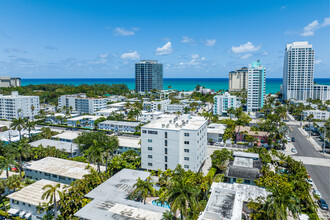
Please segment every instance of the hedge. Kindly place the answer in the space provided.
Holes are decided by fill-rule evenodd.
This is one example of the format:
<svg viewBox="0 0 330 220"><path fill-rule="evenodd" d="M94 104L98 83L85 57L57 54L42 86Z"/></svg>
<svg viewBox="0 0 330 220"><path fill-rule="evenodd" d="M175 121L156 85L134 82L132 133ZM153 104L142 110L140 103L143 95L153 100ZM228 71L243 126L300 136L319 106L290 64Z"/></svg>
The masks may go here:
<svg viewBox="0 0 330 220"><path fill-rule="evenodd" d="M213 167L211 168L210 169L207 175L207 176L211 177L213 179L217 171L217 169Z"/></svg>

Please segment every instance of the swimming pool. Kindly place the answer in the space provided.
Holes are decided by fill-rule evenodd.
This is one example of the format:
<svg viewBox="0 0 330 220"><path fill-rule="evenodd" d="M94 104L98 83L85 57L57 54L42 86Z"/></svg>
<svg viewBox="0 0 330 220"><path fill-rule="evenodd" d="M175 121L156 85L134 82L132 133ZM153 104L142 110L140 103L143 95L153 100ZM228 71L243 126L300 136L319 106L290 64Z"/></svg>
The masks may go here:
<svg viewBox="0 0 330 220"><path fill-rule="evenodd" d="M161 202L159 202L155 200L152 201L152 205L153 205L161 207L170 209L170 207L168 203L166 201L162 206Z"/></svg>

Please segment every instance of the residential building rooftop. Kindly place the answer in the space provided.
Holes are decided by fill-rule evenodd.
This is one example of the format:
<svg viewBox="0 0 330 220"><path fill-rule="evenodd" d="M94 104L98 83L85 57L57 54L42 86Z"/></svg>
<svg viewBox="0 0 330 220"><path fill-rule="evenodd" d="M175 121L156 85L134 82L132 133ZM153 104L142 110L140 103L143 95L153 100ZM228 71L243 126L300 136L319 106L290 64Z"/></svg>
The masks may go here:
<svg viewBox="0 0 330 220"><path fill-rule="evenodd" d="M42 140L38 140L33 142L28 143L33 147L37 147L40 145L42 145L44 147L50 146L54 146L55 148L60 150L64 149L66 153L71 153L79 151L78 145L77 144L68 142L55 140L45 139L40 139Z"/></svg>
<svg viewBox="0 0 330 220"><path fill-rule="evenodd" d="M22 202L36 206L45 202L46 202L47 204L48 200L42 198L43 193L45 192L42 188L47 185L55 185L59 183L57 182L56 182L48 180L40 180L28 186L27 186L16 192L7 195L7 199L8 198ZM67 185L65 184L61 184L61 191ZM57 202L61 198L57 195L56 196Z"/></svg>
<svg viewBox="0 0 330 220"><path fill-rule="evenodd" d="M211 124L209 124L207 129L207 133L223 134L224 134L227 126L223 124L219 124L213 123Z"/></svg>
<svg viewBox="0 0 330 220"><path fill-rule="evenodd" d="M139 143L141 139L140 137L121 136L118 136L119 144L120 147L141 148L141 145Z"/></svg>
<svg viewBox="0 0 330 220"><path fill-rule="evenodd" d="M65 177L76 179L82 179L84 175L89 174L89 172L86 168L88 165L96 169L96 165L90 165L86 163L79 162L71 160L57 158L51 157L47 157L37 161L33 161L29 162L24 165L24 168L27 169L53 174ZM101 171L105 171L105 167L101 165Z"/></svg>
<svg viewBox="0 0 330 220"><path fill-rule="evenodd" d="M109 124L116 125L131 126L137 126L141 123L139 122L135 122L123 121L119 121L105 120L107 121L100 122L99 125L102 124Z"/></svg>
<svg viewBox="0 0 330 220"><path fill-rule="evenodd" d="M77 138L81 133L82 132L76 131L63 131L65 132L52 136L53 140L54 138L58 139L56 138L60 139L73 140Z"/></svg>

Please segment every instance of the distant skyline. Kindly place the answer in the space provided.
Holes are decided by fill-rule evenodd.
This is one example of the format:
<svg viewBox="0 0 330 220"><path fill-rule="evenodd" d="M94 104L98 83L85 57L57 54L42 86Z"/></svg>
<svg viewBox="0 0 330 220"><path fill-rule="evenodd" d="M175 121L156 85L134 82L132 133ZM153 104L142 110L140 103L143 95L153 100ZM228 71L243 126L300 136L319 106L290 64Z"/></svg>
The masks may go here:
<svg viewBox="0 0 330 220"><path fill-rule="evenodd" d="M229 71L238 69L260 59L261 63L267 70L266 78L282 78L285 44L297 41L307 41L312 44L315 51L315 78L329 78L330 74L330 0L293 0L243 1L188 1L184 0L160 2L154 1L137 1L47 0L22 1L16 0L0 0L0 75L16 76L24 78L134 78L134 63L142 59L157 60L164 65L164 78L228 78Z"/></svg>

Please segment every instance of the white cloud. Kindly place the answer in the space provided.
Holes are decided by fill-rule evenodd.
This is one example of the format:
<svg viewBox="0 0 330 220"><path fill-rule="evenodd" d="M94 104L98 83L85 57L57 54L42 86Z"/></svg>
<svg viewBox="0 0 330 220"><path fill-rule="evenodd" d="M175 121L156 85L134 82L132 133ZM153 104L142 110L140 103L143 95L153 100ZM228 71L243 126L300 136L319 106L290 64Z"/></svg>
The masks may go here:
<svg viewBox="0 0 330 220"><path fill-rule="evenodd" d="M167 42L164 46L160 47L159 46L156 50L156 54L159 55L164 55L171 54L172 52L172 46L171 42Z"/></svg>
<svg viewBox="0 0 330 220"><path fill-rule="evenodd" d="M109 53L103 53L105 54L100 54L99 57L102 58L107 58L109 55Z"/></svg>
<svg viewBox="0 0 330 220"><path fill-rule="evenodd" d="M232 47L232 52L236 53L236 54L240 53L251 52L257 51L262 48L261 47L259 44L259 46L255 46L250 42L245 43L247 44L243 44L237 47L233 46Z"/></svg>
<svg viewBox="0 0 330 220"><path fill-rule="evenodd" d="M322 61L320 58L319 60L315 60L315 63L316 65L321 63Z"/></svg>
<svg viewBox="0 0 330 220"><path fill-rule="evenodd" d="M115 35L122 36L128 36L135 35L135 33L136 32L133 32L138 30L138 28L132 28L132 30L127 30L124 28L117 27L116 29L115 27L114 33Z"/></svg>
<svg viewBox="0 0 330 220"><path fill-rule="evenodd" d="M194 42L193 38L189 38L188 36L183 36L181 42L184 43L190 43Z"/></svg>
<svg viewBox="0 0 330 220"><path fill-rule="evenodd" d="M200 56L197 54L193 54L190 56L194 59L198 58Z"/></svg>
<svg viewBox="0 0 330 220"><path fill-rule="evenodd" d="M316 30L317 31L319 29L330 25L330 17L326 17L326 19L325 17L323 23L319 23L318 20L315 20L307 25L308 26L305 26L302 33L301 32L301 36L314 36Z"/></svg>
<svg viewBox="0 0 330 220"><path fill-rule="evenodd" d="M122 59L135 60L141 59L140 58L140 54L136 51L133 52L123 53L121 56Z"/></svg>
<svg viewBox="0 0 330 220"><path fill-rule="evenodd" d="M247 59L251 57L253 55L251 54L247 54L240 57L242 59Z"/></svg>
<svg viewBox="0 0 330 220"><path fill-rule="evenodd" d="M208 46L215 46L216 42L216 39L208 39L205 41L205 45Z"/></svg>
<svg viewBox="0 0 330 220"><path fill-rule="evenodd" d="M182 62L179 63L180 66L198 66L203 65L203 62L201 61L205 61L206 58L205 57L201 57L197 54L191 54L191 59L190 61L186 63Z"/></svg>
<svg viewBox="0 0 330 220"><path fill-rule="evenodd" d="M266 55L270 54L266 51L265 52L264 51L262 55L266 56Z"/></svg>

